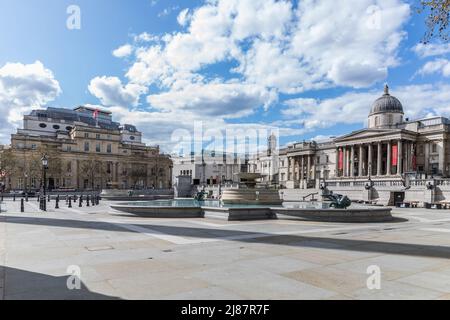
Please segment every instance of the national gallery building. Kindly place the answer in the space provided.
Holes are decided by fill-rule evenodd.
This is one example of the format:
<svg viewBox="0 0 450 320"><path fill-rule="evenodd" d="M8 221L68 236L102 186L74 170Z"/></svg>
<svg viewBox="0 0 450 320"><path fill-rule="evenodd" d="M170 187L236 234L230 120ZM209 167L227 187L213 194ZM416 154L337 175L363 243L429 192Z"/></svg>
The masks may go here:
<svg viewBox="0 0 450 320"><path fill-rule="evenodd" d="M448 134L450 130L450 119L442 117L436 117L414 120L404 119L404 111L402 103L389 92L389 88L385 85L384 94L374 102L368 117L368 128L360 130L323 142L318 143L313 141L296 143L280 150L278 155L273 155L273 150L256 156L249 160L248 171L265 174L265 183L278 185L293 197L306 196L322 188L348 195L355 200L368 200L385 204L391 204L398 199L402 200L427 198L422 202L432 202L450 199L449 177L450 149Z"/></svg>

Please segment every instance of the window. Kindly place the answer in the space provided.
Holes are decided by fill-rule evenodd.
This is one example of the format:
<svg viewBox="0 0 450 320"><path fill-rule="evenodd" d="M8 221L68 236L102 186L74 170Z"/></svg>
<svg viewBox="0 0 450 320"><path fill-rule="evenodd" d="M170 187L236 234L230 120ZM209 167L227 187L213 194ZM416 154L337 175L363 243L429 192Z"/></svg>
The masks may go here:
<svg viewBox="0 0 450 320"><path fill-rule="evenodd" d="M44 123L40 123L39 126L41 128L45 128L48 126Z"/></svg>
<svg viewBox="0 0 450 320"><path fill-rule="evenodd" d="M326 163L329 163L329 156L327 154L326 159Z"/></svg>
<svg viewBox="0 0 450 320"><path fill-rule="evenodd" d="M432 153L437 153L437 143L432 143Z"/></svg>
<svg viewBox="0 0 450 320"><path fill-rule="evenodd" d="M379 118L377 115L375 118L375 127L378 127L379 125Z"/></svg>
<svg viewBox="0 0 450 320"><path fill-rule="evenodd" d="M84 137L87 138L89 138L89 133L84 133Z"/></svg>
<svg viewBox="0 0 450 320"><path fill-rule="evenodd" d="M101 135L100 134L96 134L96 139L101 139Z"/></svg>
<svg viewBox="0 0 450 320"><path fill-rule="evenodd" d="M22 178L18 178L17 183L17 188L19 189L23 189L24 185L24 179Z"/></svg>
<svg viewBox="0 0 450 320"><path fill-rule="evenodd" d="M84 146L84 150L85 152L89 152L89 142L85 142Z"/></svg>
<svg viewBox="0 0 450 320"><path fill-rule="evenodd" d="M112 151L112 146L113 145L109 144L107 146L107 153L111 153Z"/></svg>
<svg viewBox="0 0 450 320"><path fill-rule="evenodd" d="M96 152L101 152L101 145L102 144L98 143L96 145Z"/></svg>
<svg viewBox="0 0 450 320"><path fill-rule="evenodd" d="M34 151L37 147L37 145L36 144L32 144L31 147Z"/></svg>
<svg viewBox="0 0 450 320"><path fill-rule="evenodd" d="M319 155L316 159L316 163L319 164L320 164L320 157Z"/></svg>
<svg viewBox="0 0 450 320"><path fill-rule="evenodd" d="M71 131L73 128L71 126L67 126L66 129L67 131Z"/></svg>
<svg viewBox="0 0 450 320"><path fill-rule="evenodd" d="M130 140L135 140L135 137L134 136L130 136Z"/></svg>
<svg viewBox="0 0 450 320"><path fill-rule="evenodd" d="M72 170L72 162L68 162L67 165L67 172L69 172L69 174Z"/></svg>
<svg viewBox="0 0 450 320"><path fill-rule="evenodd" d="M66 149L68 152L72 151L72 147L71 146L67 146Z"/></svg>
<svg viewBox="0 0 450 320"><path fill-rule="evenodd" d="M60 126L58 125L53 125L53 129L58 130L60 129Z"/></svg>
<svg viewBox="0 0 450 320"><path fill-rule="evenodd" d="M111 163L107 163L107 172L109 175L112 171L112 167Z"/></svg>

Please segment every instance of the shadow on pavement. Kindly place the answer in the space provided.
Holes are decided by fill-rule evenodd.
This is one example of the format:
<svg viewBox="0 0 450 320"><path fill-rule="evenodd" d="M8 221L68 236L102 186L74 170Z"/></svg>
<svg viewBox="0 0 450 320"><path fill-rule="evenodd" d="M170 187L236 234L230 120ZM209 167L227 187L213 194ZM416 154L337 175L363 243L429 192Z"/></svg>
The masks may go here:
<svg viewBox="0 0 450 320"><path fill-rule="evenodd" d="M68 276L57 277L13 268L0 266L0 270L3 269L5 279L4 284L4 299L7 300L118 300L118 297L108 296L90 291L81 281L81 289L69 290L67 284Z"/></svg>

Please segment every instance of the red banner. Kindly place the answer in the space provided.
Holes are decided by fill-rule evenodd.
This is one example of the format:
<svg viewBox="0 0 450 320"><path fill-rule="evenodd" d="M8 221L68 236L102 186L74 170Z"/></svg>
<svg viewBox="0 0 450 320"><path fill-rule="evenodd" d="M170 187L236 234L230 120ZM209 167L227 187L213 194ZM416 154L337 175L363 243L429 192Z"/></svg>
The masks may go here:
<svg viewBox="0 0 450 320"><path fill-rule="evenodd" d="M341 148L339 151L338 165L338 169L340 170L343 170L343 151Z"/></svg>
<svg viewBox="0 0 450 320"><path fill-rule="evenodd" d="M392 157L391 157L392 159L391 164L392 162L392 166L397 166L398 162L398 145L393 145L392 148Z"/></svg>

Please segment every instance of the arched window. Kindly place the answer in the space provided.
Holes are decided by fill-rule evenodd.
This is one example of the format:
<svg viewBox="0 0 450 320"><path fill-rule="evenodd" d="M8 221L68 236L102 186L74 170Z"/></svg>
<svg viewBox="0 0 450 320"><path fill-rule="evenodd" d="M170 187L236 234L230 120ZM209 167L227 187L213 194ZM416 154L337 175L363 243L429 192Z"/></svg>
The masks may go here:
<svg viewBox="0 0 450 320"><path fill-rule="evenodd" d="M377 115L375 118L375 127L377 127L381 124L379 122L379 118Z"/></svg>

